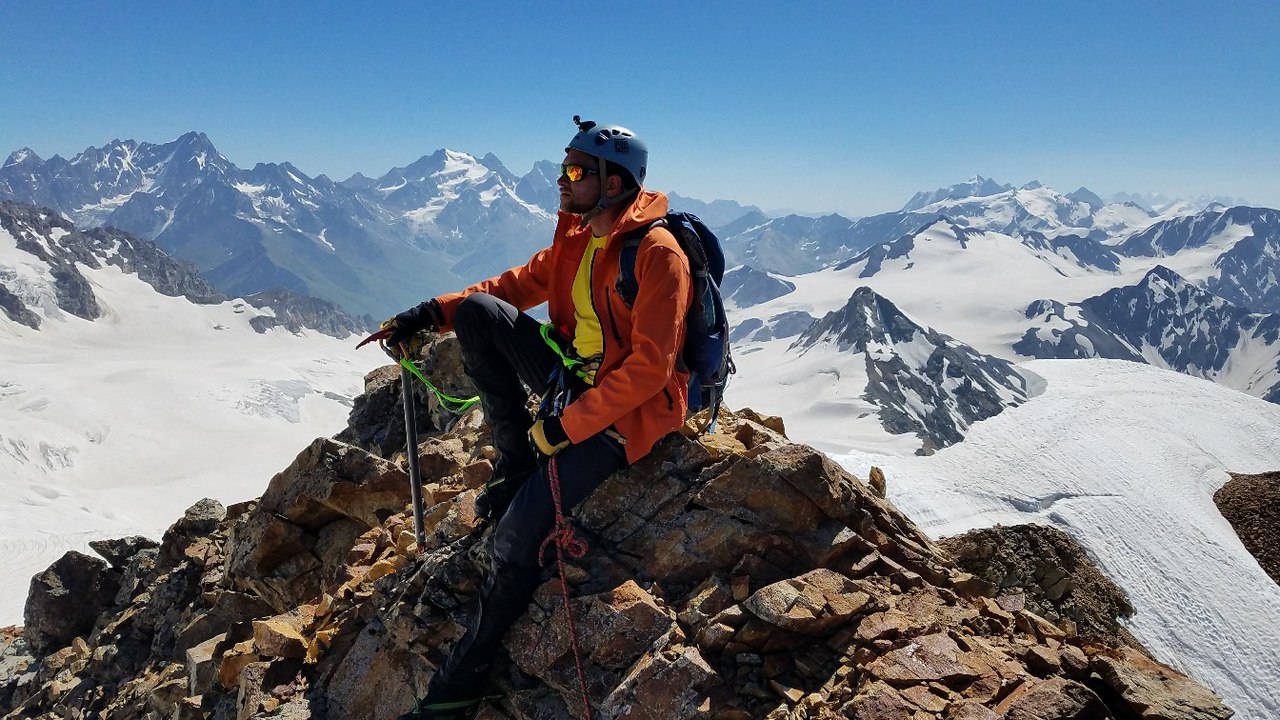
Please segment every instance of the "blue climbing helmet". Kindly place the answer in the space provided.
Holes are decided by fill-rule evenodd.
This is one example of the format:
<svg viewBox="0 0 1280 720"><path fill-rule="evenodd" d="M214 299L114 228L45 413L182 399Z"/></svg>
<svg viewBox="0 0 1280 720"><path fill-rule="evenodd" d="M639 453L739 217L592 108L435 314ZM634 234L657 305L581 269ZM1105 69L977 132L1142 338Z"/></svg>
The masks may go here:
<svg viewBox="0 0 1280 720"><path fill-rule="evenodd" d="M643 185L646 176L648 152L646 144L630 130L621 126L581 120L580 116L575 115L573 119L579 130L565 150L575 149L604 161L612 162L628 171L637 185Z"/></svg>

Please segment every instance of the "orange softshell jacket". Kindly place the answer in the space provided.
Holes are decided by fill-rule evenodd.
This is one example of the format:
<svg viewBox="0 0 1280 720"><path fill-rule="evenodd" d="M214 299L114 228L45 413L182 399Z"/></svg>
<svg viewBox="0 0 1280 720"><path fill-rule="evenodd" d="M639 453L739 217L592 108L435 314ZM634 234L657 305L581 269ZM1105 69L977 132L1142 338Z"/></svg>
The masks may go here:
<svg viewBox="0 0 1280 720"><path fill-rule="evenodd" d="M566 408L560 420L569 439L578 443L613 425L626 440L627 459L630 464L647 454L658 439L683 425L687 407L688 374L676 363L685 337L685 319L692 295L689 262L672 234L662 227L651 229L638 249L635 270L639 291L632 308L627 308L615 289L624 235L665 216L669 207L665 194L643 191L615 222L603 251L597 254L592 269L592 301L602 325L605 340L604 355L594 385ZM456 307L465 296L474 292L486 292L524 311L547 301L551 323L564 338L573 338L575 326L572 285L592 230L578 226L581 216L561 211L552 245L536 253L527 263L461 291L437 297L444 320L441 331L452 329Z"/></svg>

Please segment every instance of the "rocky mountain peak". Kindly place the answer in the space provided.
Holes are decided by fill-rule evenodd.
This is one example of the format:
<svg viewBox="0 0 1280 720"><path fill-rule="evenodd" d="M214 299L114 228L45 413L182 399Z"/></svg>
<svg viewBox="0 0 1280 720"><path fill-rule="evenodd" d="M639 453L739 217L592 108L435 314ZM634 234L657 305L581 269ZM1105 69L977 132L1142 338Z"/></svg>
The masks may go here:
<svg viewBox="0 0 1280 720"><path fill-rule="evenodd" d="M913 433L923 440L922 455L963 440L963 431L973 423L992 416L1027 399L1027 381L1009 362L980 352L948 336L915 323L886 298L864 286L856 289L842 309L828 313L803 332L790 348L805 353L822 351L863 356L867 381L864 398L879 407L879 417L885 429L894 434Z"/></svg>
<svg viewBox="0 0 1280 720"><path fill-rule="evenodd" d="M151 285L157 293L172 297L182 296L195 303L216 303L227 299L189 263L172 258L153 243L114 228L94 228L84 231L52 210L0 200L0 226L16 240L16 249L29 256L28 266L48 268L45 273L8 273L0 266L0 311L9 319L38 330L44 317L63 311L92 321L100 316L97 294L81 269L113 265ZM295 332L308 327L340 338L362 332L373 324L371 318L354 318L332 303L278 289L248 296L249 302L258 308L270 307L275 317L255 317L250 323L259 333L279 325Z"/></svg>
<svg viewBox="0 0 1280 720"><path fill-rule="evenodd" d="M936 190L918 192L902 207L902 212L909 212L916 211L943 200L962 200L968 198L985 197L1007 192L1014 189L1012 185L1005 185L979 175L975 175L964 182Z"/></svg>
<svg viewBox="0 0 1280 720"><path fill-rule="evenodd" d="M566 570L594 718L653 720L784 718L1036 718L1054 720L1140 716L1154 706L1171 718L1227 718L1231 713L1210 692L1105 631L1117 622L1106 610L1082 617L1072 588L1090 578L1062 537L1047 539L1058 551L1052 559L1010 558L1003 548L1040 547L1040 542L996 543L980 538L960 546L995 550L966 553L967 572L885 499L885 478L876 468L859 480L813 449L787 441L781 420L744 411L722 414L723 432L704 436L672 434L648 457L608 480L572 514L589 551ZM487 475L493 454L475 409L444 432L429 432L414 454L425 482L427 543L415 545L403 459L379 456L379 447L319 438L273 479L259 499L229 507L208 500L195 504L158 542L132 538L94 544L105 560L73 552L33 579L24 631L0 633L0 710L28 718L56 713L109 718L190 717L389 718L409 709L472 613L471 605L492 534L471 512L475 491ZM559 580L548 567L533 603L505 640L505 653L495 659L493 683L501 696L480 711L489 720L583 717ZM398 373L388 367L371 374L353 413L349 438L386 436L381 428L399 424L398 412L366 412L399 396ZM444 385L458 384L456 343L434 344L431 368ZM981 577L997 559L1002 569L999 590ZM1066 583L1030 576L1047 567Z"/></svg>
<svg viewBox="0 0 1280 720"><path fill-rule="evenodd" d="M29 148L24 147L11 153L6 160L2 167L7 168L24 164L37 165L44 162L36 153Z"/></svg>

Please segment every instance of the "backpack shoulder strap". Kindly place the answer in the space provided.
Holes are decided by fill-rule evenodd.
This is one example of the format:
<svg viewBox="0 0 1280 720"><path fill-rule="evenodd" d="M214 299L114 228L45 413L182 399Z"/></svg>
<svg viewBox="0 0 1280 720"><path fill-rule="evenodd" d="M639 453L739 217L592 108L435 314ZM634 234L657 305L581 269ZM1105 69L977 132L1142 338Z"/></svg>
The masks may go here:
<svg viewBox="0 0 1280 720"><path fill-rule="evenodd" d="M623 237L623 243L619 262L620 266L616 289L625 304L629 307L634 303L639 288L635 273L635 269L639 246L642 242L655 227L667 227L667 221L664 217L626 233Z"/></svg>

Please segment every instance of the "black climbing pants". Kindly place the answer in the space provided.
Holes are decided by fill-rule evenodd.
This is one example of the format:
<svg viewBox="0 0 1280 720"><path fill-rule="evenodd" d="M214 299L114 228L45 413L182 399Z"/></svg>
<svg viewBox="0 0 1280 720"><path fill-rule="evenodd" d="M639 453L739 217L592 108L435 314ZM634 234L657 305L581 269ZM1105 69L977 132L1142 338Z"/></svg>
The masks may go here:
<svg viewBox="0 0 1280 720"><path fill-rule="evenodd" d="M539 548L554 525L554 508L547 461L539 462L526 437L533 421L526 408L528 394L521 382L540 395L545 392L561 360L540 335L540 322L505 302L481 292L466 297L457 308L454 328L461 344L464 368L475 383L499 454L499 463L509 469L536 467L494 529L491 565L479 597L479 607L468 630L432 678L425 703L471 699L481 694L487 681L489 665L509 627L523 614L540 580ZM627 464L622 444L603 432L564 449L554 457L561 490L562 508L566 514L610 475ZM554 548L548 545L547 562L554 562Z"/></svg>

